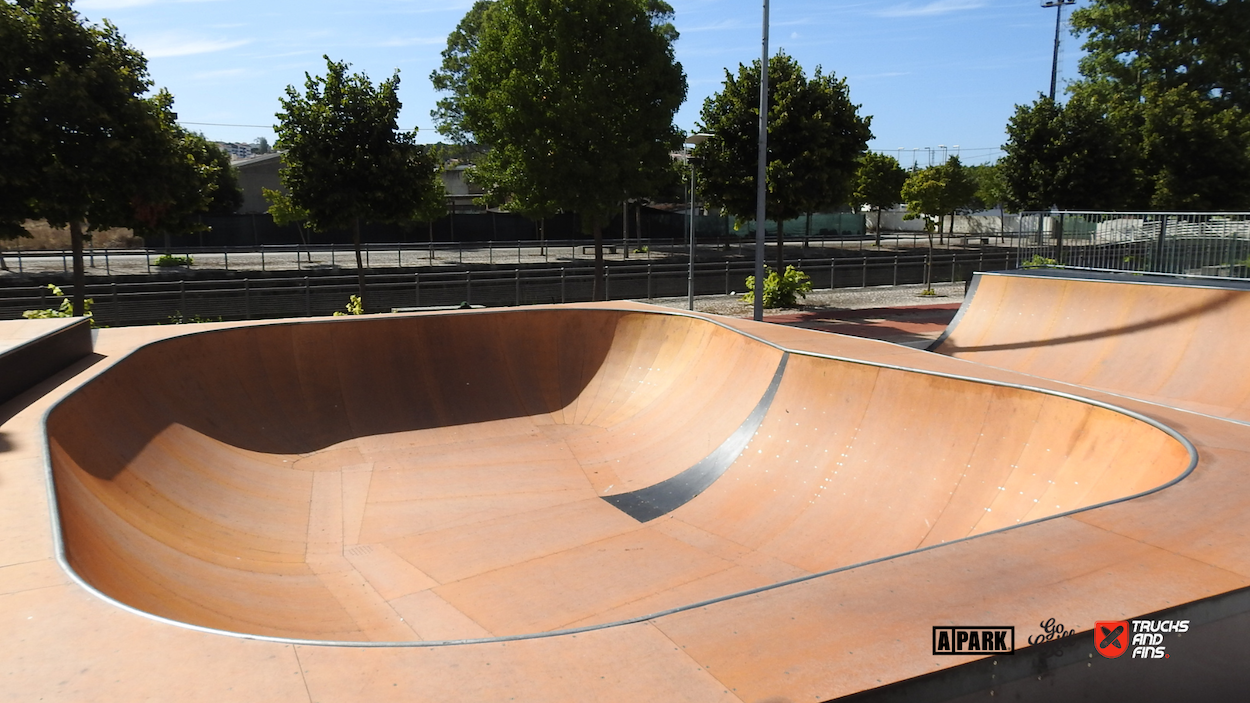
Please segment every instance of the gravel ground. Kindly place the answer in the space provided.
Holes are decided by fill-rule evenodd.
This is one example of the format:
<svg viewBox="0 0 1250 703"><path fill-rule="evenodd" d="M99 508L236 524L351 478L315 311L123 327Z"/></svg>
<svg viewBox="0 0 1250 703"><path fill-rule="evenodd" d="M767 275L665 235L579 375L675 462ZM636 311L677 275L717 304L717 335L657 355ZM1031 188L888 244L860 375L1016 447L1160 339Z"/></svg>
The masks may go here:
<svg viewBox="0 0 1250 703"><path fill-rule="evenodd" d="M816 290L809 294L800 307L771 309L765 311L766 316L783 315L807 311L830 309L859 309L961 303L964 297L964 282L933 284L934 296L922 296L923 285L909 285L860 288L847 288ZM742 302L738 296L697 296L695 302L696 311L742 318L752 317L753 311L752 304ZM688 297L674 298L659 298L648 301L640 301L668 307L687 309Z"/></svg>

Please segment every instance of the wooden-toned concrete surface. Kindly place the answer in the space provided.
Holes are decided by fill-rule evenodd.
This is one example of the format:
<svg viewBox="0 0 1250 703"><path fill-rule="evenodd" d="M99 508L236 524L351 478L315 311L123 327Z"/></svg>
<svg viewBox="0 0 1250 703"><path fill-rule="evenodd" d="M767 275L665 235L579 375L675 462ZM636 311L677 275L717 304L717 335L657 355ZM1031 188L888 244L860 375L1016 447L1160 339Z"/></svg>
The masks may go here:
<svg viewBox="0 0 1250 703"><path fill-rule="evenodd" d="M935 351L967 360L1190 409L1222 417L1250 420L1250 375L1242 371L1244 350L1237 335L1239 326L1250 317L1250 291L1220 284L1218 279L1172 279L1127 275L1096 280L1037 274L979 273L975 290L967 297L965 308Z"/></svg>
<svg viewBox="0 0 1250 703"><path fill-rule="evenodd" d="M104 330L96 343L102 361L65 372L0 408L0 700L826 700L960 664L929 653L932 625L1015 624L1021 633L1050 616L1079 629L1250 585L1244 470L1250 427L1096 392L1086 394L1168 426L1195 444L1201 462L1182 480L1192 458L1182 442L1153 425L1107 407L1015 386L1071 387L890 344L733 320L711 320L623 304L340 320ZM740 457L702 494L657 520L640 524L600 498L672 477L716 449L756 406L785 350L791 357L766 417ZM68 572L59 564L45 467L52 465Z"/></svg>

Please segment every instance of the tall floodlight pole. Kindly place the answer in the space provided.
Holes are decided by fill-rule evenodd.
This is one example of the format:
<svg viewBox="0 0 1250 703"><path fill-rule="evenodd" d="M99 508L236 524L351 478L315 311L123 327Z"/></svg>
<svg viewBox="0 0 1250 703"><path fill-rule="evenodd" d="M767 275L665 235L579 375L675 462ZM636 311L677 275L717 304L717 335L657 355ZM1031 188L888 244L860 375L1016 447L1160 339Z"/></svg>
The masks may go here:
<svg viewBox="0 0 1250 703"><path fill-rule="evenodd" d="M757 179L756 235L756 250L753 320L762 321L763 313L765 237L767 144L769 52L769 0L763 0L761 79L759 107L759 122Z"/></svg>
<svg viewBox="0 0 1250 703"><path fill-rule="evenodd" d="M1042 7L1045 8L1055 7L1057 12L1056 17L1055 33L1049 96L1052 101L1055 99L1057 79L1058 60L1059 54L1062 9L1064 5L1068 5L1075 4L1075 0L1042 0Z"/></svg>

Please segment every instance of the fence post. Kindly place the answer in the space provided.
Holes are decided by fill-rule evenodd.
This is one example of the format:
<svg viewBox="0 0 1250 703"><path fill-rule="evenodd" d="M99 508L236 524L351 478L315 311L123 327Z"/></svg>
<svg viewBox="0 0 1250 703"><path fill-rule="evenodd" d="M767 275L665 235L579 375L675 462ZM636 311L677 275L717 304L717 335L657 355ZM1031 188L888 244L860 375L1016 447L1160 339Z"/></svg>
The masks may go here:
<svg viewBox="0 0 1250 703"><path fill-rule="evenodd" d="M730 273L730 268L729 263L727 260L725 263L724 281L725 285L725 295L728 295L730 292L730 285L729 281Z"/></svg>
<svg viewBox="0 0 1250 703"><path fill-rule="evenodd" d="M1064 226L1065 214L1060 212L1057 226L1056 243L1056 254L1055 258L1058 265L1064 265L1064 242L1063 238L1064 234Z"/></svg>
<svg viewBox="0 0 1250 703"><path fill-rule="evenodd" d="M224 256L224 266L226 271L229 271L228 254L228 248L223 248Z"/></svg>
<svg viewBox="0 0 1250 703"><path fill-rule="evenodd" d="M862 258L862 267L861 288L866 288L867 274L868 262L868 258L865 254ZM862 238L861 240L861 246L862 244Z"/></svg>
<svg viewBox="0 0 1250 703"><path fill-rule="evenodd" d="M179 302L180 310L183 316L184 320L189 317L186 305L185 288L185 280L179 280Z"/></svg>
<svg viewBox="0 0 1250 703"><path fill-rule="evenodd" d="M420 276L419 272L414 273L414 305L420 307Z"/></svg>
<svg viewBox="0 0 1250 703"><path fill-rule="evenodd" d="M148 275L151 273L151 268L150 255L149 251L145 247L144 252L145 262Z"/></svg>
<svg viewBox="0 0 1250 703"><path fill-rule="evenodd" d="M1163 267L1165 244L1165 240L1168 217L1166 214L1161 216L1159 232L1156 249L1156 260L1154 264L1151 268L1160 273L1164 272Z"/></svg>
<svg viewBox="0 0 1250 703"><path fill-rule="evenodd" d="M610 267L604 266L604 301L610 300ZM693 285L693 279L691 279L691 285Z"/></svg>
<svg viewBox="0 0 1250 703"><path fill-rule="evenodd" d="M61 254L63 266L63 273L68 273L68 268L67 263L66 254L65 250L61 250Z"/></svg>
<svg viewBox="0 0 1250 703"><path fill-rule="evenodd" d="M465 303L471 305L471 278L472 270L466 272L466 296Z"/></svg>
<svg viewBox="0 0 1250 703"><path fill-rule="evenodd" d="M520 271L519 267L515 271L515 292L516 306L521 306L521 286ZM518 249L518 256L519 254L519 247Z"/></svg>
<svg viewBox="0 0 1250 703"><path fill-rule="evenodd" d="M560 301L562 304L566 302L566 271L565 267L560 267Z"/></svg>
<svg viewBox="0 0 1250 703"><path fill-rule="evenodd" d="M652 264L648 261L646 273L647 289L647 296L648 300L653 299L652 288Z"/></svg>
<svg viewBox="0 0 1250 703"><path fill-rule="evenodd" d="M835 274L836 258L831 258L830 269L830 290L833 290L835 286ZM759 282L757 280L756 284L757 288L757 292L762 289Z"/></svg>
<svg viewBox="0 0 1250 703"><path fill-rule="evenodd" d="M896 254L894 258L893 267L893 281L892 286L897 288L898 284L898 272L899 256Z"/></svg>
<svg viewBox="0 0 1250 703"><path fill-rule="evenodd" d="M953 283L956 281L956 253L952 251L950 255L951 255L951 278L950 282Z"/></svg>
<svg viewBox="0 0 1250 703"><path fill-rule="evenodd" d="M305 312L306 316L312 316L311 305L311 293L309 276L303 277L304 281L305 303Z"/></svg>
<svg viewBox="0 0 1250 703"><path fill-rule="evenodd" d="M114 308L114 313L116 316L118 309L118 300L117 285L114 281L111 285L111 295Z"/></svg>
<svg viewBox="0 0 1250 703"><path fill-rule="evenodd" d="M264 244L258 245L259 247L262 268L262 272L266 271L266 266L264 252Z"/></svg>
<svg viewBox="0 0 1250 703"><path fill-rule="evenodd" d="M245 313L245 319L250 320L251 318L250 295L250 279L246 278L244 280L244 291Z"/></svg>

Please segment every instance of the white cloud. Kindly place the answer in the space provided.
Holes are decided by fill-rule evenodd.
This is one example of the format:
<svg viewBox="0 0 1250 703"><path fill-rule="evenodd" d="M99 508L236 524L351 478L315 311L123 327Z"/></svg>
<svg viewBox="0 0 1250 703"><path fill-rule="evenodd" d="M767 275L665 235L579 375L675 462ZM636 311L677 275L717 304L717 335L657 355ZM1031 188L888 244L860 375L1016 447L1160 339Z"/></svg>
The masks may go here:
<svg viewBox="0 0 1250 703"><path fill-rule="evenodd" d="M933 16L980 8L988 4L983 0L934 0L924 5L915 5L907 3L889 8L878 13L880 16L889 17Z"/></svg>
<svg viewBox="0 0 1250 703"><path fill-rule="evenodd" d="M251 43L251 39L212 39L192 37L179 33L167 33L163 34L133 39L131 43L142 51L147 58L174 57L217 52L235 48Z"/></svg>

